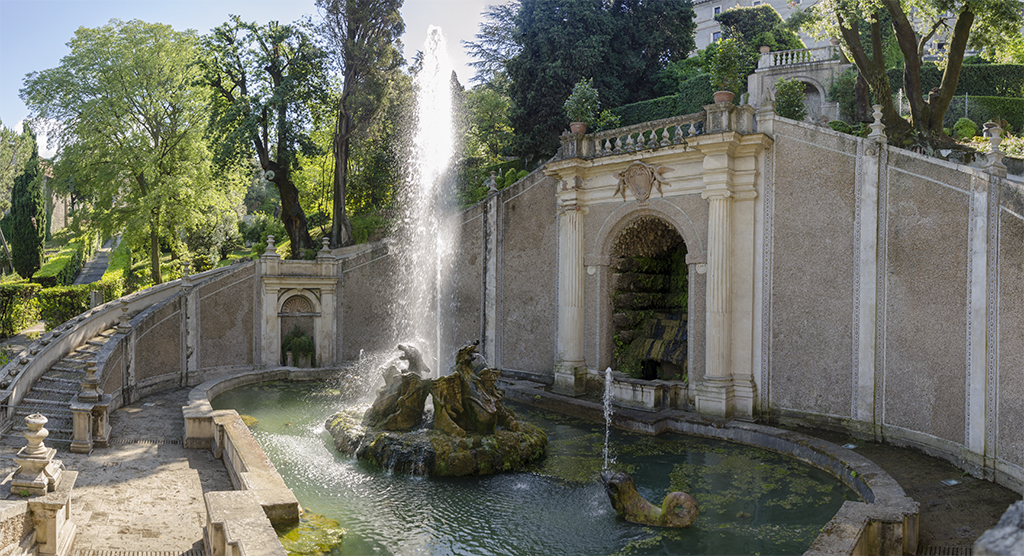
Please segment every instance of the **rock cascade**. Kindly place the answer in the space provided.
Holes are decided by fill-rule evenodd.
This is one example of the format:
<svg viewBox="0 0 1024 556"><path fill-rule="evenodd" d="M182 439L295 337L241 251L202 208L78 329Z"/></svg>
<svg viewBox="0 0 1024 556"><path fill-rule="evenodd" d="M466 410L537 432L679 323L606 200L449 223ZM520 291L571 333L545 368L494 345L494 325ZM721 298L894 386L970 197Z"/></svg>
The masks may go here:
<svg viewBox="0 0 1024 556"><path fill-rule="evenodd" d="M502 405L502 393L495 384L501 372L487 367L476 350L478 342L471 342L460 348L451 374L435 379L423 378L431 373L414 346L399 345L400 357L384 367L383 373L385 384L378 391L373 405L361 416L351 411L342 411L329 418L326 425L339 451L396 472L444 476L482 475L518 469L545 456L547 435L536 426L519 421L515 413ZM433 404L433 416L429 419L424 409L429 394ZM398 369L400 360L409 364L404 372Z"/></svg>

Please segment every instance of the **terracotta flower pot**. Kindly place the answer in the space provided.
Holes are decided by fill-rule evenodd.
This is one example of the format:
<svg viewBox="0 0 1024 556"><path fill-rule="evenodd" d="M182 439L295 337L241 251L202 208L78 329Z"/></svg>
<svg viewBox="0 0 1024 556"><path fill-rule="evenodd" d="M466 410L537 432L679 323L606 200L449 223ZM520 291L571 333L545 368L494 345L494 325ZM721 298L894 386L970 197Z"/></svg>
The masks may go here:
<svg viewBox="0 0 1024 556"><path fill-rule="evenodd" d="M585 134L587 129L587 124L583 122L570 122L570 131L575 134Z"/></svg>
<svg viewBox="0 0 1024 556"><path fill-rule="evenodd" d="M736 94L731 91L718 91L713 93L713 99L716 104L721 103L728 102L732 102Z"/></svg>

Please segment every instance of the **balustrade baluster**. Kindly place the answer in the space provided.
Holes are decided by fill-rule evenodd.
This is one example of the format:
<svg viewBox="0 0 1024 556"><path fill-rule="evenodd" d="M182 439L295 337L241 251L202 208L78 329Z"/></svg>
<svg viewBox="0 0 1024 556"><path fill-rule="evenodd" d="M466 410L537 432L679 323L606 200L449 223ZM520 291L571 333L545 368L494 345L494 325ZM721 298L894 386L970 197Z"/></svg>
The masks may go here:
<svg viewBox="0 0 1024 556"><path fill-rule="evenodd" d="M613 140L614 149L613 147L613 153L618 154L622 153L621 143L621 139L618 137L614 137Z"/></svg>
<svg viewBox="0 0 1024 556"><path fill-rule="evenodd" d="M632 134L628 134L627 137L626 144L624 150L626 152L631 152L635 150L634 142L633 139Z"/></svg>
<svg viewBox="0 0 1024 556"><path fill-rule="evenodd" d="M675 125L675 134L673 140L673 144L681 144L684 140L684 134L683 130L682 125Z"/></svg>
<svg viewBox="0 0 1024 556"><path fill-rule="evenodd" d="M669 126L666 125L663 130L661 142L660 141L660 146L667 146L671 144L670 136L669 131Z"/></svg>

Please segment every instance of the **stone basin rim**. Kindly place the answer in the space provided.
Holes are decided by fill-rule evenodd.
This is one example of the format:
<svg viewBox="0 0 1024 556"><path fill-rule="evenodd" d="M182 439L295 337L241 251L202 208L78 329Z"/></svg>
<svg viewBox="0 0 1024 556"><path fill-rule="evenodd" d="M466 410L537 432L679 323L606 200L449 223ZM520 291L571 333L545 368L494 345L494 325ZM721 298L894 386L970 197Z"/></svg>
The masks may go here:
<svg viewBox="0 0 1024 556"><path fill-rule="evenodd" d="M828 472L859 494L865 502L846 501L805 554L856 554L871 526L902 530L903 545L916 553L919 504L907 495L895 480L871 460L851 450L812 436L755 423L711 418L699 414L677 410L652 413L617 406L612 423L617 428L651 436L669 432L719 439L764 449L789 456ZM345 367L312 368L279 367L272 369L256 370L211 379L190 390L188 405L181 407L185 418L231 410L213 410L210 400L225 391L257 383L281 380L299 382L332 378ZM529 380L528 373L514 373L517 379L503 380L506 399L552 411L598 422L603 420L603 405L546 391L542 376L536 381Z"/></svg>

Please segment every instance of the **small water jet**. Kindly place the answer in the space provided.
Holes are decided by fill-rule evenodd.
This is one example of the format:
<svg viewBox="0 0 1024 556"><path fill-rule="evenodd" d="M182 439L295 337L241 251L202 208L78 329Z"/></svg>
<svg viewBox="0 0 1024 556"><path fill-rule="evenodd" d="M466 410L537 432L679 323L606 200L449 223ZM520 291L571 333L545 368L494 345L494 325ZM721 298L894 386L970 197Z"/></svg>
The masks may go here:
<svg viewBox="0 0 1024 556"><path fill-rule="evenodd" d="M603 460L604 458L603 469L606 470L609 468L610 460L609 443L610 437L612 410L612 395L613 379L611 367L608 367L605 372L604 407L605 429L605 439L603 453Z"/></svg>
<svg viewBox="0 0 1024 556"><path fill-rule="evenodd" d="M528 423L520 422L515 413L503 406L501 392L496 386L499 371L487 367L476 350L478 342L474 341L463 346L457 353L455 366L450 374L436 379L425 378L433 375L417 348L399 344L400 357L381 368L385 383L378 391L376 399L360 420L352 410L339 411L327 420L326 427L339 451L395 472L445 476L483 475L519 469L544 456L548 438L542 430ZM433 403L432 416L424 409L429 395ZM399 370L403 362L406 370Z"/></svg>

